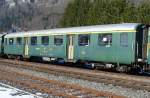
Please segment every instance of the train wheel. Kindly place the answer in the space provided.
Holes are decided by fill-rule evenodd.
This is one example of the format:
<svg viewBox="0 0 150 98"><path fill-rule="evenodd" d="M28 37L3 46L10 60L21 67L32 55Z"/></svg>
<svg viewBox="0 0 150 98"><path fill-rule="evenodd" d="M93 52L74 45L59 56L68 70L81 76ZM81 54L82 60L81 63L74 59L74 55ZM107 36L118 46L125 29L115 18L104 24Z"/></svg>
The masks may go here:
<svg viewBox="0 0 150 98"><path fill-rule="evenodd" d="M118 72L127 73L129 70L128 66L119 66L117 67L116 68L117 73Z"/></svg>
<svg viewBox="0 0 150 98"><path fill-rule="evenodd" d="M96 69L96 64L94 63L90 63L86 62L83 67L91 69Z"/></svg>

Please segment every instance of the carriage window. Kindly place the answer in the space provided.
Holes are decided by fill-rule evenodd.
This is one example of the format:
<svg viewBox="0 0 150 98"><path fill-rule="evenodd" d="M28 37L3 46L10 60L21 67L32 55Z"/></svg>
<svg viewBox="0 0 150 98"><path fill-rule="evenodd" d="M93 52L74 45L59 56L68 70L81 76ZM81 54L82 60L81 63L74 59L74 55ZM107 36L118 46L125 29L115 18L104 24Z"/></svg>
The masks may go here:
<svg viewBox="0 0 150 98"><path fill-rule="evenodd" d="M7 45L7 38L5 38L5 45Z"/></svg>
<svg viewBox="0 0 150 98"><path fill-rule="evenodd" d="M112 45L112 34L108 33L106 34L99 34L98 39L98 43L100 46L104 46L109 47Z"/></svg>
<svg viewBox="0 0 150 98"><path fill-rule="evenodd" d="M120 45L126 47L128 46L128 34L126 33L121 33L120 36Z"/></svg>
<svg viewBox="0 0 150 98"><path fill-rule="evenodd" d="M18 37L16 41L17 46L18 45L21 45L22 43L22 38Z"/></svg>
<svg viewBox="0 0 150 98"><path fill-rule="evenodd" d="M61 35L56 35L58 36L54 36L54 44L57 45L62 45L63 43L63 36Z"/></svg>
<svg viewBox="0 0 150 98"><path fill-rule="evenodd" d="M14 39L13 38L9 38L9 45L13 45Z"/></svg>
<svg viewBox="0 0 150 98"><path fill-rule="evenodd" d="M42 41L41 41L43 45L48 45L49 43L49 37L47 36L43 36L42 39Z"/></svg>
<svg viewBox="0 0 150 98"><path fill-rule="evenodd" d="M81 34L83 35L79 35L78 38L78 42L79 46L88 46L90 43L90 35L86 34Z"/></svg>
<svg viewBox="0 0 150 98"><path fill-rule="evenodd" d="M37 45L37 37L31 37L31 45Z"/></svg>

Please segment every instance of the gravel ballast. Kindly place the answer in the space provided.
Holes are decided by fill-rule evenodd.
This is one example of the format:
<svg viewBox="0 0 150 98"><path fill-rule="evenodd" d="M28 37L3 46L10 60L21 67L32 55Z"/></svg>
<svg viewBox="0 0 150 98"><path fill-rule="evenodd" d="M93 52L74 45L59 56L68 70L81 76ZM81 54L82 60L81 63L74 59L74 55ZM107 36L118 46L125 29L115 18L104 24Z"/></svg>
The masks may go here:
<svg viewBox="0 0 150 98"><path fill-rule="evenodd" d="M42 72L32 71L34 70L23 69L19 68L19 71L17 68L13 68L7 67L10 69L8 70L13 70L26 73L31 74L34 76L36 76L49 79L51 80L55 80L60 81L66 83L73 84L77 84L83 87L95 89L101 91L105 91L113 93L117 95L126 96L124 97L133 98L150 98L150 92L142 90L137 90L130 88L125 88L120 86L116 86L112 84L98 83L93 82L81 79L78 79L70 77L57 75L49 74ZM5 68L7 68L6 66Z"/></svg>

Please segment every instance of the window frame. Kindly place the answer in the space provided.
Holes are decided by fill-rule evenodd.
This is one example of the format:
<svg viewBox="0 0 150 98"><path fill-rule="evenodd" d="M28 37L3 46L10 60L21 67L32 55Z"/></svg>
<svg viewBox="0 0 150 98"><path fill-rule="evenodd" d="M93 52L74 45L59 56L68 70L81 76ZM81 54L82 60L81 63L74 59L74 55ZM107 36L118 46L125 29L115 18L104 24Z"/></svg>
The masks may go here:
<svg viewBox="0 0 150 98"><path fill-rule="evenodd" d="M62 35L54 35L54 45L58 46L63 45L64 41L64 36ZM58 41L55 40L59 40L59 44Z"/></svg>
<svg viewBox="0 0 150 98"><path fill-rule="evenodd" d="M129 40L128 36L129 38L128 33L120 33L120 46L124 47L128 47L129 42L128 38ZM126 36L126 38L124 37ZM123 37L123 38L122 39L122 37ZM125 38L125 41L124 39Z"/></svg>
<svg viewBox="0 0 150 98"><path fill-rule="evenodd" d="M90 44L90 42L91 38L90 40L91 35L89 34L82 34L78 35L78 46L89 46ZM86 38L82 38L85 37L85 36L89 39L85 42L84 43L85 39ZM84 40L84 41L83 42L83 40Z"/></svg>
<svg viewBox="0 0 150 98"><path fill-rule="evenodd" d="M32 46L37 45L37 39L39 39L35 36L34 36L30 38L30 43ZM33 42L34 37L36 40Z"/></svg>
<svg viewBox="0 0 150 98"><path fill-rule="evenodd" d="M98 34L98 45L101 46L107 47L111 47L113 43L113 34L111 33L100 33L102 34ZM105 42L103 40L105 39L103 38L108 38L104 40L109 40ZM107 36L108 36L109 37L107 37Z"/></svg>
<svg viewBox="0 0 150 98"><path fill-rule="evenodd" d="M9 45L13 45L14 43L14 38L9 38ZM10 40L12 40L11 44L10 41Z"/></svg>
<svg viewBox="0 0 150 98"><path fill-rule="evenodd" d="M49 45L49 36L41 36L41 43L42 45ZM48 38L48 40L46 40L44 38ZM44 42L44 41L47 41L47 42ZM44 39L44 40L43 39Z"/></svg>
<svg viewBox="0 0 150 98"><path fill-rule="evenodd" d="M16 44L18 45L22 45L22 38L21 37L17 37L16 40ZM18 40L19 39L21 40Z"/></svg>

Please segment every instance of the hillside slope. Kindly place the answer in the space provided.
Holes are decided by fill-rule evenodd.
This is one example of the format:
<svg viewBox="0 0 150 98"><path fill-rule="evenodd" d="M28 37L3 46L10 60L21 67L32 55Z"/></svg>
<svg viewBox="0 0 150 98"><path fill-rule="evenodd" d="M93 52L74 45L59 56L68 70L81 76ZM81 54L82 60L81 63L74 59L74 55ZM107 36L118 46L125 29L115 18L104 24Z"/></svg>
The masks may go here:
<svg viewBox="0 0 150 98"><path fill-rule="evenodd" d="M10 30L11 27L16 28L22 30L27 30L44 29L53 28L58 27L58 24L63 15L64 15L65 9L70 1L74 1L72 0L0 0L0 31L6 31ZM142 0L130 0L128 1L133 2L137 4L140 2L138 1L144 1ZM69 19L70 17L66 18ZM80 0L82 1L84 0ZM90 0L92 1L94 0Z"/></svg>
<svg viewBox="0 0 150 98"><path fill-rule="evenodd" d="M0 31L6 31L12 27L16 27L22 30L26 30L43 29L52 28L57 27L57 25L60 19L63 15L64 11L70 0L0 0Z"/></svg>

